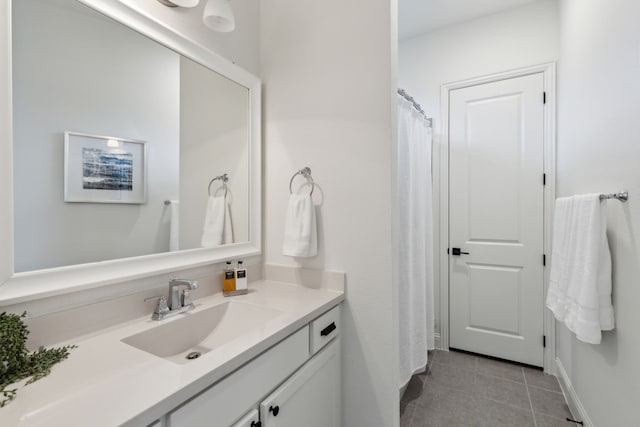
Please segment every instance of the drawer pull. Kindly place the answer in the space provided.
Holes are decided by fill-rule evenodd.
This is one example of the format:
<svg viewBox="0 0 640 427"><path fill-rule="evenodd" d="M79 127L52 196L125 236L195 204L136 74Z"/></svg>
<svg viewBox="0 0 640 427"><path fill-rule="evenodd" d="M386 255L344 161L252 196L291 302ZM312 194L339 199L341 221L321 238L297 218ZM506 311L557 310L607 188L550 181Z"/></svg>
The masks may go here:
<svg viewBox="0 0 640 427"><path fill-rule="evenodd" d="M273 413L273 416L277 416L279 412L279 406L275 405L277 406L270 406L269 408L269 412Z"/></svg>
<svg viewBox="0 0 640 427"><path fill-rule="evenodd" d="M336 329L336 327L335 322L332 322L332 323L323 329L321 331L320 335L322 336L326 336L328 335Z"/></svg>

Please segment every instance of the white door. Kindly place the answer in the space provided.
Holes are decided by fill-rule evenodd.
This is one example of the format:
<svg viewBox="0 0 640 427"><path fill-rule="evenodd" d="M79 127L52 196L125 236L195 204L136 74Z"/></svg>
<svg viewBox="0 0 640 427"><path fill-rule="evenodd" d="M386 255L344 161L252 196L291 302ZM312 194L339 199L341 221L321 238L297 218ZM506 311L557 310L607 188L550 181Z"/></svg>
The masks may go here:
<svg viewBox="0 0 640 427"><path fill-rule="evenodd" d="M340 427L341 409L341 385L340 352L339 341L334 341L322 350L301 368L288 380L276 390L260 404L260 418L264 427Z"/></svg>
<svg viewBox="0 0 640 427"><path fill-rule="evenodd" d="M543 74L539 73L450 91L449 167L450 317L450 347L539 366L543 364L543 183Z"/></svg>

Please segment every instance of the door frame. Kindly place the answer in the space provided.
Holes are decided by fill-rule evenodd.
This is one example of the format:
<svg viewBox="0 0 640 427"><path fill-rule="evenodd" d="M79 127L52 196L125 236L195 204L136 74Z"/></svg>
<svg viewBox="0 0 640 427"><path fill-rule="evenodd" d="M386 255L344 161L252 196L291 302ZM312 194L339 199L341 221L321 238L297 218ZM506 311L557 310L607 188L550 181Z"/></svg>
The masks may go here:
<svg viewBox="0 0 640 427"><path fill-rule="evenodd" d="M546 94L546 101L543 113L544 121L543 139L544 149L543 171L546 175L546 184L544 188L543 243L543 250L550 260L553 214L556 190L556 61L542 64L445 84L441 85L441 122L440 173L440 201L439 205L440 245L438 249L440 296L440 349L449 350L449 257L446 250L450 247L449 234L449 97L452 90L518 77L539 73L543 74L543 89ZM543 333L546 338L546 346L543 350L543 364L544 372L555 373L555 320L553 314L544 305L547 293L549 280L549 263L544 268L543 277Z"/></svg>

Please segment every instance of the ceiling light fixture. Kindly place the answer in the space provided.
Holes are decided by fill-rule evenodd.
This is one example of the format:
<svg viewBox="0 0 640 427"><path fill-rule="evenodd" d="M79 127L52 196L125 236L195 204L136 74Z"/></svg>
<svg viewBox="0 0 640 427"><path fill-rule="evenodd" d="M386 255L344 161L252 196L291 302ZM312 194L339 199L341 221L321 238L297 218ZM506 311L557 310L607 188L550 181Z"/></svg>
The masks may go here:
<svg viewBox="0 0 640 427"><path fill-rule="evenodd" d="M211 29L218 32L232 32L235 28L235 20L233 11L229 2L229 0L208 0L204 9L203 21L206 26Z"/></svg>
<svg viewBox="0 0 640 427"><path fill-rule="evenodd" d="M166 6L171 7L181 7L190 8L194 7L198 5L200 0L158 0L158 1Z"/></svg>

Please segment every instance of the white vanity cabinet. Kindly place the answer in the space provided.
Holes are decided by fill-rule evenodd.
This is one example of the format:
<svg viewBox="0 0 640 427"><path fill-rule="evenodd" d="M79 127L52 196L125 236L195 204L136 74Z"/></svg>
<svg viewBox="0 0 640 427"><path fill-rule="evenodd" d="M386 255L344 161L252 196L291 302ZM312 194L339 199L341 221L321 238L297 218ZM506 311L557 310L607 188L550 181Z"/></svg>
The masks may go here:
<svg viewBox="0 0 640 427"><path fill-rule="evenodd" d="M300 329L223 379L166 415L163 426L172 427L274 427L339 427L341 411L341 378L340 341L335 339L340 333L340 306L336 306Z"/></svg>
<svg viewBox="0 0 640 427"><path fill-rule="evenodd" d="M260 421L259 413L257 409L252 409L248 414L243 417L237 422L232 425L232 427L260 427L263 425Z"/></svg>
<svg viewBox="0 0 640 427"><path fill-rule="evenodd" d="M340 344L338 340L330 344L308 362L260 404L260 417L263 427L340 427L341 405L341 383Z"/></svg>
<svg viewBox="0 0 640 427"><path fill-rule="evenodd" d="M167 415L169 427L228 427L250 410L252 404L259 402L262 398L305 363L309 356L309 329L307 325L296 332L198 395Z"/></svg>

